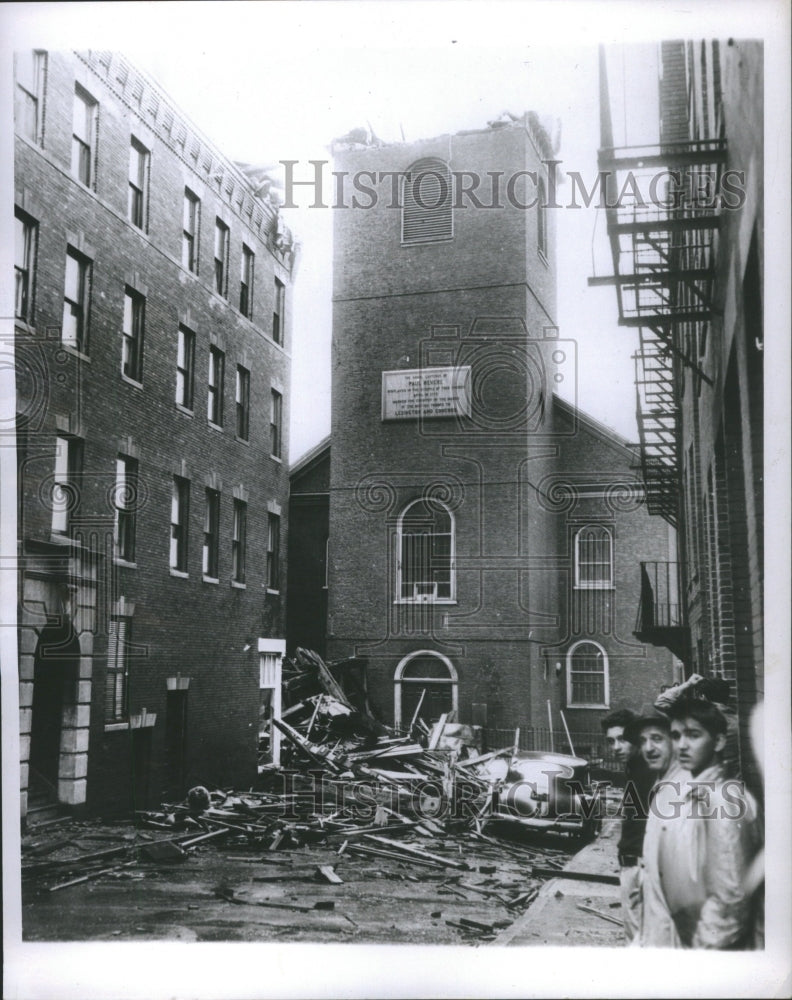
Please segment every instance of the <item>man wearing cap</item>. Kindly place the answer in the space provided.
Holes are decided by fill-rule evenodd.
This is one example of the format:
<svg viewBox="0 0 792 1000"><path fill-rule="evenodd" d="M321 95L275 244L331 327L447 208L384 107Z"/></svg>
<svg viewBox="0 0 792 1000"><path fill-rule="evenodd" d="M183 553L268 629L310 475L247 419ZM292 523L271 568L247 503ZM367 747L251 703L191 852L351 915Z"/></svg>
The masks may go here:
<svg viewBox="0 0 792 1000"><path fill-rule="evenodd" d="M639 931L641 908L640 864L643 848L644 831L646 824L648 795L655 779L635 745L626 738L625 730L636 718L635 713L626 708L611 713L601 720L601 726L605 736L606 745L623 767L626 780L624 794L620 805L621 829L617 850L620 867L620 879L622 920L627 943L631 942Z"/></svg>
<svg viewBox="0 0 792 1000"><path fill-rule="evenodd" d="M625 729L624 735L638 750L651 777L652 786L647 797L648 813L643 848L644 859L652 850L652 838L649 832L652 826L652 816L673 807L679 777L682 773L675 758L668 717L651 705L645 705ZM642 900L641 905L640 932L636 934L633 943L642 945L673 946L675 939L673 920L656 879L647 878L647 866L645 860L641 863L640 883Z"/></svg>
<svg viewBox="0 0 792 1000"><path fill-rule="evenodd" d="M727 721L718 706L700 697L687 696L675 701L669 708L671 736L682 770L675 772L669 784L676 787L674 798L666 803L674 808L657 808L654 800L647 826L645 849L645 898L650 901L641 934L641 945L729 950L753 947L754 902L745 876L761 842L756 803L739 781L725 781L720 757L727 743Z"/></svg>

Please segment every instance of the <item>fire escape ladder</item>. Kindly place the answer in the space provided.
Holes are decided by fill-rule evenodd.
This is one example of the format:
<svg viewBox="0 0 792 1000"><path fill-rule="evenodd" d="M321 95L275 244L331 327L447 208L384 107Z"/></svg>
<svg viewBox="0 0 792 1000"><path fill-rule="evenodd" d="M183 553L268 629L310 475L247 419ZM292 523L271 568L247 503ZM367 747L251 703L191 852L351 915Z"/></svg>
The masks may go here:
<svg viewBox="0 0 792 1000"><path fill-rule="evenodd" d="M615 284L621 325L639 330L639 349L634 356L638 424L642 470L649 512L676 524L679 494L678 415L677 384L680 368L688 368L709 385L713 382L699 364L713 312L713 284L720 224L718 191L726 150L725 140L700 140L635 147L604 146L599 153L599 169L608 175L606 213L614 274L589 279L590 285Z"/></svg>

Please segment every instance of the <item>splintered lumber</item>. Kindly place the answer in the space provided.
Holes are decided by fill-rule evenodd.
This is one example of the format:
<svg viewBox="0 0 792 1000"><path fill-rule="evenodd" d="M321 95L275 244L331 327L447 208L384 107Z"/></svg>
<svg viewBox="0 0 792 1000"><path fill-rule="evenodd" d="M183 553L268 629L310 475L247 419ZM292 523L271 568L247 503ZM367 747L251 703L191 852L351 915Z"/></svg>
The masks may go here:
<svg viewBox="0 0 792 1000"><path fill-rule="evenodd" d="M318 865L316 871L317 875L326 881L332 884L343 884L343 879L340 878L331 865Z"/></svg>
<svg viewBox="0 0 792 1000"><path fill-rule="evenodd" d="M48 892L53 892L95 879L101 876L122 870L135 864L137 862L132 861L93 872L50 887Z"/></svg>
<svg viewBox="0 0 792 1000"><path fill-rule="evenodd" d="M596 915L605 920L613 923L621 927L624 926L622 920L598 909L584 904L580 903L576 904L578 909Z"/></svg>
<svg viewBox="0 0 792 1000"><path fill-rule="evenodd" d="M558 878L581 881L589 881L603 884L620 885L619 876L600 873L590 873L565 869L544 868L540 867L532 866L531 870L531 874L537 877Z"/></svg>
<svg viewBox="0 0 792 1000"><path fill-rule="evenodd" d="M231 903L246 905L251 905L268 908L284 909L298 912L307 913L316 908L316 905L310 907L296 904L280 903L272 901L248 900L237 896L231 888L217 887L214 891L214 895Z"/></svg>
<svg viewBox="0 0 792 1000"><path fill-rule="evenodd" d="M296 652L296 658L298 665L303 666L307 664L316 667L321 682L327 693L350 709L354 708L347 698L339 684L335 680L321 657L315 651L298 648Z"/></svg>
<svg viewBox="0 0 792 1000"><path fill-rule="evenodd" d="M166 840L154 842L147 844L141 848L141 854L146 858L153 861L166 861L173 860L184 861L187 856L187 852L181 847L171 841Z"/></svg>
<svg viewBox="0 0 792 1000"><path fill-rule="evenodd" d="M425 851L420 848L384 837L372 834L368 834L366 839L383 844L390 848L407 853L416 857L432 861L447 867L464 870L468 870L469 866L465 862L461 862L439 856Z"/></svg>
<svg viewBox="0 0 792 1000"><path fill-rule="evenodd" d="M232 832L229 827L222 827L222 828L184 840L180 841L181 846L186 848L191 847L203 842L225 836Z"/></svg>
<svg viewBox="0 0 792 1000"><path fill-rule="evenodd" d="M288 740L294 744L313 760L321 765L326 765L337 773L340 773L342 769L332 760L328 757L322 754L318 753L315 747L299 733L286 723L281 720L273 718L272 723L286 736Z"/></svg>
<svg viewBox="0 0 792 1000"><path fill-rule="evenodd" d="M444 870L444 866L434 861L420 858L416 856L407 856L401 853L371 847L367 845L355 843L349 843L345 841L342 847L345 851L353 851L367 855L382 857L401 862L435 869Z"/></svg>
<svg viewBox="0 0 792 1000"><path fill-rule="evenodd" d="M447 721L449 713L443 713L433 728L427 749L432 750L436 749L441 737Z"/></svg>
<svg viewBox="0 0 792 1000"><path fill-rule="evenodd" d="M426 688L423 688L414 712L408 729L408 733L412 733L412 731L415 726L422 705L426 694Z"/></svg>

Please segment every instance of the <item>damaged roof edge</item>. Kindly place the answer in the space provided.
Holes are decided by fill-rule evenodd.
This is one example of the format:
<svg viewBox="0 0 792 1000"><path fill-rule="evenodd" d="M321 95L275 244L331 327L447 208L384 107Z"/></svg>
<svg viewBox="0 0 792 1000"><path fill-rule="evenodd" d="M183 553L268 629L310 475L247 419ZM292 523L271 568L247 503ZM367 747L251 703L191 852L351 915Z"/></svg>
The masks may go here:
<svg viewBox="0 0 792 1000"><path fill-rule="evenodd" d="M353 150L403 147L457 136L479 135L506 129L525 129L534 140L542 153L549 158L556 155L560 146L561 120L547 116L541 116L535 111L526 111L519 116L505 110L497 117L487 122L486 127L475 129L463 129L453 133L444 133L434 136L425 136L411 140L385 141L378 138L371 127L365 128L361 127L352 129L345 135L333 139L330 144L332 154L341 149Z"/></svg>

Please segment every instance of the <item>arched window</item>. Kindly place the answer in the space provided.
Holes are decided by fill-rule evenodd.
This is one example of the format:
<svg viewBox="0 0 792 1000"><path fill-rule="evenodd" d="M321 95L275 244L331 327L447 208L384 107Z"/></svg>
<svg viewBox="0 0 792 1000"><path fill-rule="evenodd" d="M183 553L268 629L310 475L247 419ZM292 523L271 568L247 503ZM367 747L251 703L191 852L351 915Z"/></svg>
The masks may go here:
<svg viewBox="0 0 792 1000"><path fill-rule="evenodd" d="M575 587L583 589L610 589L613 585L612 539L609 529L600 525L587 525L578 531L575 542Z"/></svg>
<svg viewBox="0 0 792 1000"><path fill-rule="evenodd" d="M458 709L458 675L451 661L443 655L430 650L420 650L409 654L397 666L394 677L394 723L396 727L409 726L415 713L428 724L447 712Z"/></svg>
<svg viewBox="0 0 792 1000"><path fill-rule="evenodd" d="M609 671L607 654L599 644L587 640L575 643L569 650L567 656L567 705L571 707L594 708L605 708L609 706Z"/></svg>
<svg viewBox="0 0 792 1000"><path fill-rule="evenodd" d="M448 165L438 158L428 158L416 162L408 168L402 181L402 244L416 244L451 239L453 235L452 180Z"/></svg>
<svg viewBox="0 0 792 1000"><path fill-rule="evenodd" d="M451 601L455 600L455 544L453 515L445 505L431 498L424 498L411 502L399 517L397 531L397 558L396 601L420 603Z"/></svg>

